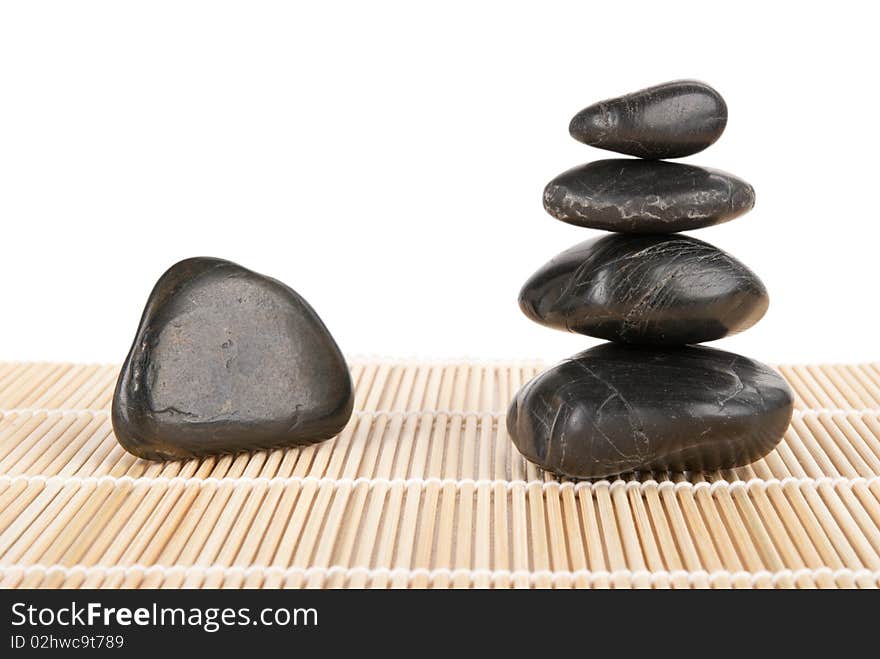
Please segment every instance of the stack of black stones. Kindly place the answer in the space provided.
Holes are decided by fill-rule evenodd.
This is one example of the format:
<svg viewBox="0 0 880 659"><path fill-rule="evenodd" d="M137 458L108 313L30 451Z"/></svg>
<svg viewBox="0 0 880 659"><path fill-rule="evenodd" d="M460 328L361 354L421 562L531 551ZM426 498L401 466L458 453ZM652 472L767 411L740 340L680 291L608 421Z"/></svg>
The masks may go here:
<svg viewBox="0 0 880 659"><path fill-rule="evenodd" d="M595 104L576 114L570 125L571 136L585 144L637 157L601 160L571 169L549 183L544 192L544 208L559 221L614 233L581 243L553 258L527 281L518 298L525 315L542 325L612 341L573 356L526 383L512 403L506 420L510 436L524 456L545 469L570 478L597 478L632 472L663 471L710 471L740 467L765 456L780 440L792 416L793 396L787 384L772 368L743 356L695 345L749 329L768 309L768 293L758 276L732 256L707 243L678 233L728 221L749 211L754 205L754 189L743 180L721 171L660 160L693 155L718 140L727 123L727 104L713 88L696 81L675 81Z"/></svg>

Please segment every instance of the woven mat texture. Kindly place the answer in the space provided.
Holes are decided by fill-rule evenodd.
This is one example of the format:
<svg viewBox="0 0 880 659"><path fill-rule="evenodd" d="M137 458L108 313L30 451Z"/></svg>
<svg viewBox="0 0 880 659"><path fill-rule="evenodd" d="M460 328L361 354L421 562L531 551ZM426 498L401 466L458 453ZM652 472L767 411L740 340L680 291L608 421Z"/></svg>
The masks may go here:
<svg viewBox="0 0 880 659"><path fill-rule="evenodd" d="M504 412L515 391L544 367L539 363L444 363L355 361L356 411L341 436L313 447L164 463L146 462L125 452L115 441L108 414L118 366L59 363L0 363L0 587L280 588L318 587L507 588L880 588L880 364L780 366L796 393L796 412L783 441L773 453L749 467L716 473L652 473L593 483L560 481L525 461L511 445L504 426Z"/></svg>

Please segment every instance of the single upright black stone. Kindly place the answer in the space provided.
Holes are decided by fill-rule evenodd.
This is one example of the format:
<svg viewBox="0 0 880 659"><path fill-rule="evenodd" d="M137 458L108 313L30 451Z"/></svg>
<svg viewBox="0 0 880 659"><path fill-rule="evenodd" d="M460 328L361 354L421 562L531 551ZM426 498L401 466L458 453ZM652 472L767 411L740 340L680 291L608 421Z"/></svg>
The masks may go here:
<svg viewBox="0 0 880 659"><path fill-rule="evenodd" d="M583 242L557 255L527 280L519 295L520 307L527 317L548 327L626 343L671 346L712 341L747 329L761 319L769 305L768 293L758 276L731 255L709 244L686 235L634 235L612 234Z"/></svg>
<svg viewBox="0 0 880 659"><path fill-rule="evenodd" d="M657 159L685 157L701 151L715 142L725 129L728 116L726 104L718 92L704 83L691 80L681 80L662 84L594 104L579 112L571 121L569 131L575 139L592 146L642 158Z"/></svg>
<svg viewBox="0 0 880 659"><path fill-rule="evenodd" d="M786 381L770 367L745 357L704 347L652 348L605 344L581 353L538 375L521 389L510 406L507 418L507 429L516 447L526 458L545 469L570 478L601 478L634 471L710 471L740 467L762 458L776 446L788 426L793 410L793 395Z"/></svg>
<svg viewBox="0 0 880 659"><path fill-rule="evenodd" d="M157 282L147 302L134 342L122 369L113 398L112 421L117 440L131 453L147 459L177 459L248 450L310 444L332 437L346 425L353 408L352 382L344 357L322 321L304 299L284 284L227 261L213 258L192 258L173 265Z"/></svg>
<svg viewBox="0 0 880 659"><path fill-rule="evenodd" d="M601 230L629 233L667 233L697 229L729 221L749 211L755 204L755 191L747 182L723 171L683 164L632 159L608 159L596 161L570 169L548 182L543 194L543 206L549 214L565 223Z"/></svg>

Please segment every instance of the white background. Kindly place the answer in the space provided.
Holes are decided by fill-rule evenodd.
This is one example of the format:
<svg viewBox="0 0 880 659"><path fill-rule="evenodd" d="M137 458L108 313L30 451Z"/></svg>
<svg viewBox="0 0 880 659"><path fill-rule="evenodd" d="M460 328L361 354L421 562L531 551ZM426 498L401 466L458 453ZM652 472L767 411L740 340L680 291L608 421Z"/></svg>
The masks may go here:
<svg viewBox="0 0 880 659"><path fill-rule="evenodd" d="M516 293L528 275L558 251L597 234L552 220L541 207L545 182L572 165L612 155L578 144L566 134L570 116L589 103L670 79L693 77L711 83L727 98L729 126L717 145L685 161L729 170L755 185L758 202L751 215L694 234L729 251L761 275L771 294L770 312L751 331L713 344L771 362L877 360L878 166L877 24L871 3L835 2L820 10L805 3L570 3L445 2L430 6L415 3L109 2L5 2L0 5L0 358L118 362L124 358L151 285L178 259L198 255L220 256L288 282L314 305L346 353L412 356L558 359L596 342L533 325L517 310Z"/></svg>

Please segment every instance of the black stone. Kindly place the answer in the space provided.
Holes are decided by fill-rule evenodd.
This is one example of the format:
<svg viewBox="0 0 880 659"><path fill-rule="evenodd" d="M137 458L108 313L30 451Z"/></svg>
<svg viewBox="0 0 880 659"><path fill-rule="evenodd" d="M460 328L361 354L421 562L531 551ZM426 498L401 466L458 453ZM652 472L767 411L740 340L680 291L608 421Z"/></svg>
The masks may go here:
<svg viewBox="0 0 880 659"><path fill-rule="evenodd" d="M701 151L715 142L725 129L728 116L726 104L718 92L704 83L690 80L682 80L662 84L629 94L594 104L579 112L571 121L569 131L575 139L592 146L642 158L655 159L684 157Z"/></svg>
<svg viewBox="0 0 880 659"><path fill-rule="evenodd" d="M544 207L550 215L568 224L610 231L632 233L676 232L696 229L729 221L749 211L755 204L755 193L751 185L733 175L717 170L682 164L631 159L607 159L579 166L562 173L546 185L543 196Z"/></svg>
<svg viewBox="0 0 880 659"><path fill-rule="evenodd" d="M522 388L511 405L507 417L507 429L518 450L531 461L546 469L570 478L600 478L633 471L711 471L740 467L759 459L776 447L791 419L794 398L786 381L768 366L742 356L703 347L664 349L605 344L581 353L540 374Z"/></svg>
<svg viewBox="0 0 880 659"><path fill-rule="evenodd" d="M150 459L174 459L258 449L311 444L336 435L349 420L353 407L352 384L346 362L326 327L305 300L284 284L218 258L192 258L173 265L157 282L147 302L137 333L119 378L112 405L112 422L117 439L131 454Z"/></svg>
<svg viewBox="0 0 880 659"><path fill-rule="evenodd" d="M674 346L715 340L749 328L764 316L769 303L767 291L758 276L729 254L705 242L683 235L630 235L612 234L584 242L559 254L537 271L524 285L519 295L519 304L526 316L540 324L557 329L626 343Z"/></svg>

